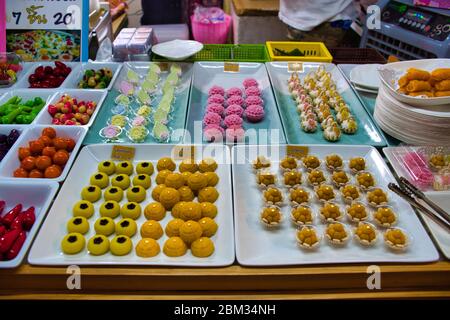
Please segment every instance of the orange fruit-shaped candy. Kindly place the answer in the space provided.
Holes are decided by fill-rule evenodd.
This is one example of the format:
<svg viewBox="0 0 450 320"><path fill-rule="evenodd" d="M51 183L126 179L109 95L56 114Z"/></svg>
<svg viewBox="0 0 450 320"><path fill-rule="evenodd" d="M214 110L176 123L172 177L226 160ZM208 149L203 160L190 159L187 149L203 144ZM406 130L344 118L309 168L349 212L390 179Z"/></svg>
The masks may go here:
<svg viewBox="0 0 450 320"><path fill-rule="evenodd" d="M59 151L57 151L53 157L53 163L59 165L65 165L67 162L69 158L70 157L66 154L68 153L61 150Z"/></svg>
<svg viewBox="0 0 450 320"><path fill-rule="evenodd" d="M29 171L35 168L35 164L36 158L32 156L29 156L27 157L21 161L21 168L25 169L25 170Z"/></svg>
<svg viewBox="0 0 450 320"><path fill-rule="evenodd" d="M32 154L36 155L40 155L45 146L42 142L42 141L39 140L29 141L29 147Z"/></svg>
<svg viewBox="0 0 450 320"><path fill-rule="evenodd" d="M66 139L67 146L66 150L68 151L72 151L75 147L76 143L74 139L70 138L66 138L65 141Z"/></svg>
<svg viewBox="0 0 450 320"><path fill-rule="evenodd" d="M45 176L45 178L56 178L60 176L62 172L60 166L56 165L51 165L46 169L44 174Z"/></svg>
<svg viewBox="0 0 450 320"><path fill-rule="evenodd" d="M19 168L15 170L13 174L14 177L22 178L26 178L28 177L28 173L27 170L26 170L22 168Z"/></svg>
<svg viewBox="0 0 450 320"><path fill-rule="evenodd" d="M19 147L18 154L19 160L21 161L26 158L26 157L31 156L31 152L29 148L25 147Z"/></svg>
<svg viewBox="0 0 450 320"><path fill-rule="evenodd" d="M35 161L36 168L43 171L47 168L52 165L52 161L50 157L46 156L40 156L36 158L36 163Z"/></svg>
<svg viewBox="0 0 450 320"><path fill-rule="evenodd" d="M44 176L42 172L36 169L33 169L29 174L29 178L43 178Z"/></svg>
<svg viewBox="0 0 450 320"><path fill-rule="evenodd" d="M67 143L65 139L63 138L55 138L54 140L53 138L53 143L54 147L58 150L63 149L65 150L67 147Z"/></svg>
<svg viewBox="0 0 450 320"><path fill-rule="evenodd" d="M42 155L47 156L51 158L53 158L54 154L56 153L56 149L53 147L47 146L49 147L45 147L42 152Z"/></svg>
<svg viewBox="0 0 450 320"><path fill-rule="evenodd" d="M52 127L47 127L42 130L42 136L46 136L50 138L50 139L54 139L56 137L56 133L55 129L51 128Z"/></svg>
<svg viewBox="0 0 450 320"><path fill-rule="evenodd" d="M50 146L53 144L53 143L52 139L47 136L41 136L38 140L42 142L43 143L45 147Z"/></svg>

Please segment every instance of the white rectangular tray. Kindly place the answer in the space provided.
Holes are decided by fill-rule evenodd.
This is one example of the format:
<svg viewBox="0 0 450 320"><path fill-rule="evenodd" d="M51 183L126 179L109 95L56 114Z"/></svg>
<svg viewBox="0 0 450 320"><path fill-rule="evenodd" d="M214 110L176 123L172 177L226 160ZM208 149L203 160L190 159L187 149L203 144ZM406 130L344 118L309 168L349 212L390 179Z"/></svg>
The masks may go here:
<svg viewBox="0 0 450 320"><path fill-rule="evenodd" d="M20 252L13 260L7 261L0 261L0 268L13 268L20 265L30 246L44 218L59 187L58 183L51 181L44 182L40 181L34 181L30 179L26 181L4 180L0 181L0 199L6 201L6 207L3 214L4 214L10 210L16 205L20 203L23 205L23 210L27 209L31 206L35 207L36 220L33 226L29 232Z"/></svg>
<svg viewBox="0 0 450 320"><path fill-rule="evenodd" d="M397 253L385 247L381 233L375 246L369 248L361 246L352 239L343 247L336 247L327 243L326 239L322 239L320 246L315 251L308 251L298 247L295 238L296 227L290 222L290 205L285 205L282 210L285 218L278 230L268 230L261 223L259 218L263 205L262 194L256 183L256 179L250 164L258 155L265 155L271 159L273 171L279 172L279 161L286 156L286 146L239 145L232 148L233 170L233 179L236 253L238 262L246 266L265 266L352 263L370 263L393 262L399 263L436 261L439 257L438 253L422 225L412 209L406 202L391 192L389 194L390 199L389 203L399 215L399 222L397 226L406 230L412 239L411 244L405 252ZM386 190L388 182L394 182L394 179L380 155L375 148L368 146L343 146L309 145L309 153L317 156L322 159L327 155L333 153L340 154L345 161L354 156L360 156L365 158L369 171L373 173L378 185ZM315 199L311 187L306 187L310 193L313 211L317 215L319 205ZM322 236L325 225L316 217L314 224ZM339 196L337 196L341 209L345 209ZM344 218L342 221L349 227L350 223ZM303 180L306 172L303 170ZM286 198L289 194L284 192ZM279 186L285 191L285 187ZM301 185L306 186L305 182Z"/></svg>
<svg viewBox="0 0 450 320"><path fill-rule="evenodd" d="M109 91L112 87L122 67L122 63L108 62L95 62L91 61L86 63L82 63L79 68L71 72L64 84L64 87L69 88L75 89L79 89L78 84L83 77L85 71L91 69L98 70L102 68L109 68L113 72L113 76L109 84L105 89ZM93 90L91 89L84 89L80 88L83 90Z"/></svg>
<svg viewBox="0 0 450 320"><path fill-rule="evenodd" d="M423 214L421 214L422 219L427 226L441 251L447 259L450 259L450 234L447 230L427 216ZM425 191L425 193L432 201L436 203L447 212L450 212L450 191L434 191L430 190ZM399 148L393 147L387 147L383 148L383 152L390 163L395 172L399 177L403 176L407 178L410 176L408 174L397 160L394 154ZM413 149L415 147L409 147Z"/></svg>
<svg viewBox="0 0 450 320"><path fill-rule="evenodd" d="M141 239L139 232L132 238L133 244L133 249L130 254L120 257L108 253L102 256L92 256L86 250L73 256L63 254L60 247L61 240L67 234L66 223L72 216L72 206L81 199L80 194L82 188L89 184L89 177L95 173L99 162L110 159L112 145L91 145L83 148L67 179L54 203L29 255L29 263L36 265L140 265L190 266L201 267L226 266L232 264L235 258L234 247L231 184L230 150L225 146L206 147L196 146L196 157L197 161L201 159L203 154L207 157L213 157L219 165L216 172L221 179L216 187L220 194L219 198L216 202L218 209L218 214L215 219L219 227L217 234L212 239L215 245L215 252L209 258L196 258L189 252L184 256L175 258L167 257L162 251L167 235L158 240L162 252L154 258L142 258L136 255L134 248ZM174 145L121 145L125 146L134 146L136 150L134 164L140 161L150 161L156 166L158 158L170 156ZM86 241L95 234L93 226L95 221L100 217L98 209L103 200L99 200L94 205L96 209L94 216L89 219L91 229L86 235ZM152 177L152 187L147 190L147 199L141 203L142 211L148 203L155 201L151 197L151 191L155 185L156 170ZM172 218L171 213L167 212L166 217L160 222L163 228ZM137 220L138 228L146 221L144 214ZM127 201L125 196L121 203L122 205ZM120 216L114 220L120 221Z"/></svg>

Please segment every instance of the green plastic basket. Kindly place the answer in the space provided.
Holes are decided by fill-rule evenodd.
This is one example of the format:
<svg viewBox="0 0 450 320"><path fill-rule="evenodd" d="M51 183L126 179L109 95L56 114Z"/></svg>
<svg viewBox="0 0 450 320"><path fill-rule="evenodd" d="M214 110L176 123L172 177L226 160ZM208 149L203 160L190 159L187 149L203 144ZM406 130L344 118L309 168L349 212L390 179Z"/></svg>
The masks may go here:
<svg viewBox="0 0 450 320"><path fill-rule="evenodd" d="M204 61L223 61L246 62L265 62L270 61L270 59L265 45L261 44L242 44L238 45L228 44L205 44L202 50L193 56L185 60L185 62ZM170 60L154 54L152 54L152 61L161 62L166 62Z"/></svg>

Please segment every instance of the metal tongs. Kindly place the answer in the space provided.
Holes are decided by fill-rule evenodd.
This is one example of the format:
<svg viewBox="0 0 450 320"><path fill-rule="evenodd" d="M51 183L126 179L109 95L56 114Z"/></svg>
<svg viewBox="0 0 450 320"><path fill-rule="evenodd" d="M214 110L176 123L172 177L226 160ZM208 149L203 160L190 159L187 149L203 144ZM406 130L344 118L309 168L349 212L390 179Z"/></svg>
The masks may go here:
<svg viewBox="0 0 450 320"><path fill-rule="evenodd" d="M425 194L412 184L404 177L400 177L400 186L393 183L388 183L388 188L394 192L405 200L411 205L426 215L434 221L450 231L450 215L444 210L428 198ZM435 211L429 209L422 204L422 200L427 205Z"/></svg>

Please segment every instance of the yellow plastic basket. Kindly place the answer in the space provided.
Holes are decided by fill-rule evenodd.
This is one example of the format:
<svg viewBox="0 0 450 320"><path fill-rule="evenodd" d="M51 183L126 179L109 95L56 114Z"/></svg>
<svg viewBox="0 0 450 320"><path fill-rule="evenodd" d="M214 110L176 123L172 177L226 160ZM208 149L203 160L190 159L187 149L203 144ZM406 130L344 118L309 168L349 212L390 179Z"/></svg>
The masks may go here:
<svg viewBox="0 0 450 320"><path fill-rule="evenodd" d="M320 62L325 62L332 63L333 58L324 43L320 42L285 42L267 41L266 44L268 53L272 61L297 61ZM277 55L275 50L282 50L288 52L295 49L299 50L304 54L301 56L293 56Z"/></svg>

